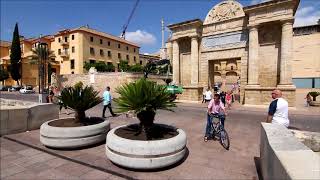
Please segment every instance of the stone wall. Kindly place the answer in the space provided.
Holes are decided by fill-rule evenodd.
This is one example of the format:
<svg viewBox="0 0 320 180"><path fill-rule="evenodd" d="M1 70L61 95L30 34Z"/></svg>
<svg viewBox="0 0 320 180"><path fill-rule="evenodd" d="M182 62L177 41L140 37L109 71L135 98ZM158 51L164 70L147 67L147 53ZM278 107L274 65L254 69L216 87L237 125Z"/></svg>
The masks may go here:
<svg viewBox="0 0 320 180"><path fill-rule="evenodd" d="M292 132L283 126L275 124L267 123L262 123L261 127L260 146L260 160L261 168L263 179L320 179L320 156L303 144L294 136Z"/></svg>
<svg viewBox="0 0 320 180"><path fill-rule="evenodd" d="M244 102L245 104L252 105L269 105L272 99L271 97L271 93L274 89L278 89L282 91L282 97L288 101L288 105L291 107L295 107L296 100L295 91L296 93L295 88L290 88L270 87L247 87L249 86L245 87Z"/></svg>
<svg viewBox="0 0 320 180"><path fill-rule="evenodd" d="M60 78L61 86L63 87L67 86L71 86L80 81L85 85L92 85L95 89L95 90L99 91L99 94L101 97L104 91L107 86L110 86L113 97L118 97L118 94L115 93L116 88L127 83L129 83L139 79L143 77L143 73L135 73L115 72L111 72L109 73L98 73L94 75L94 83L91 83L89 74L81 74L83 75L75 74L61 75ZM148 77L149 80L157 82L159 84L165 84L165 81L161 80L166 78L166 76L162 76L150 75Z"/></svg>
<svg viewBox="0 0 320 180"><path fill-rule="evenodd" d="M39 129L42 123L46 122L46 121L59 118L59 109L57 105L49 103L43 103L41 104L32 102L13 100L1 99L1 107L0 112L1 118L0 135L4 135L9 134L24 132L28 130L32 130Z"/></svg>

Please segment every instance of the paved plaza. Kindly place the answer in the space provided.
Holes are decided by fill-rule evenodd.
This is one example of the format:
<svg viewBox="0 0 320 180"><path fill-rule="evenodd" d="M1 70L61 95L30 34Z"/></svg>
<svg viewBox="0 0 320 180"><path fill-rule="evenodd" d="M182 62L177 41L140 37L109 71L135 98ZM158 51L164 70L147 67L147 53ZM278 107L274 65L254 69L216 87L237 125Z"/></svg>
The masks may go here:
<svg viewBox="0 0 320 180"><path fill-rule="evenodd" d="M203 136L205 124L205 120L206 104L180 103L174 112L162 111L158 111L155 122L169 124L182 129L186 132L188 142L187 144L188 152L185 158L179 163L168 168L150 172L146 172L126 169L117 166L107 159L105 153L105 143L87 148L72 150L63 150L51 149L43 146L39 140L39 130L15 134L8 135L1 137L1 179L259 179L259 154L260 132L260 123L266 120L266 107L248 107L235 103L230 111L226 121L226 128L229 134L231 143L230 150L226 150L216 141L211 140L207 142L203 142ZM320 112L317 108L308 109L300 108L290 109L291 126L296 129L320 132L320 122L319 118ZM126 124L138 122L136 118L127 118L124 114L117 117L108 117L111 123L111 128ZM88 116L101 116L102 105L98 105L87 112ZM64 110L60 115L61 117L70 116L74 114L67 115Z"/></svg>

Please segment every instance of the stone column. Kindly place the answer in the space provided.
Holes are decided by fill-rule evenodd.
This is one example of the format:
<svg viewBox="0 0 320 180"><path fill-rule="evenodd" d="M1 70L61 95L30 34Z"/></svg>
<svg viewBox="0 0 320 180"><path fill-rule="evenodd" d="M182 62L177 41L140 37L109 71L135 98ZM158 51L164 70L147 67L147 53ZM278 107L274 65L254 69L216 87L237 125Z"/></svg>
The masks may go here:
<svg viewBox="0 0 320 180"><path fill-rule="evenodd" d="M191 40L191 85L198 85L199 79L199 53L198 38L196 37L192 37Z"/></svg>
<svg viewBox="0 0 320 180"><path fill-rule="evenodd" d="M258 37L258 28L255 24L255 26L251 26L249 30L249 60L248 67L249 65L248 72L248 85L259 85L258 81L259 71L259 67L258 69L259 64L258 59L259 46Z"/></svg>
<svg viewBox="0 0 320 180"><path fill-rule="evenodd" d="M176 39L175 41L174 39L173 44L173 57L172 61L173 67L173 82L176 84L180 84L180 60L179 45Z"/></svg>
<svg viewBox="0 0 320 180"><path fill-rule="evenodd" d="M292 85L292 72L291 63L293 56L292 57L293 49L292 45L293 41L293 20L291 19L283 22L282 27L281 46L281 50L280 69L280 81L279 85Z"/></svg>

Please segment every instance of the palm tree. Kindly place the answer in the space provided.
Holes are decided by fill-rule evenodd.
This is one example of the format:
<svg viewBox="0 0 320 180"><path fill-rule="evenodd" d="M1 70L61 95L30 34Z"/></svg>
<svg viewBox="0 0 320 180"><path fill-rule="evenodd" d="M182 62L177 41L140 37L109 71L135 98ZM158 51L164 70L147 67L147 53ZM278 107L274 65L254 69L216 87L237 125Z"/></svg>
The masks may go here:
<svg viewBox="0 0 320 180"><path fill-rule="evenodd" d="M54 51L49 50L47 46L41 46L40 44L38 45L37 45L35 49L32 49L33 55L32 54L29 58L29 63L31 64L35 64L39 65L38 73L39 73L39 85L42 84L40 85L44 88L47 81L46 80L46 72L50 72L49 68L55 63L57 63L54 58L55 58ZM48 79L50 75L51 74L48 74ZM41 75L42 78L40 78Z"/></svg>
<svg viewBox="0 0 320 180"><path fill-rule="evenodd" d="M145 134L147 139L150 139L151 128L154 124L154 118L157 110L162 109L172 111L172 107L176 107L175 102L170 101L170 94L166 90L165 86L158 85L154 82L146 80L144 77L139 80L125 85L117 88L116 92L120 94L120 97L115 99L115 101L117 104L118 111L121 112L134 111L140 121L140 133L143 131Z"/></svg>
<svg viewBox="0 0 320 180"><path fill-rule="evenodd" d="M98 97L99 92L94 90L92 86L87 86L83 87L83 84L80 82L78 83L72 87L67 87L62 90L61 94L58 98L60 101L60 108L65 107L65 108L69 108L75 111L75 120L78 122L86 123L85 122L87 119L85 113L85 111L93 107L102 102L102 98Z"/></svg>

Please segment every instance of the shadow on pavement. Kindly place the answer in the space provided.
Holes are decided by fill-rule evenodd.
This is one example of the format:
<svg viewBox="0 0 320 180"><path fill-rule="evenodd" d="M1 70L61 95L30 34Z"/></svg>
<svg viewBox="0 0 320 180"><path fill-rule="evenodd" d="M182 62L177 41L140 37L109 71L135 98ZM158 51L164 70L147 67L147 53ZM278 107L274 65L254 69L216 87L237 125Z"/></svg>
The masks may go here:
<svg viewBox="0 0 320 180"><path fill-rule="evenodd" d="M256 169L258 176L259 180L263 180L261 169L261 162L260 157L254 157L254 161L256 168Z"/></svg>

